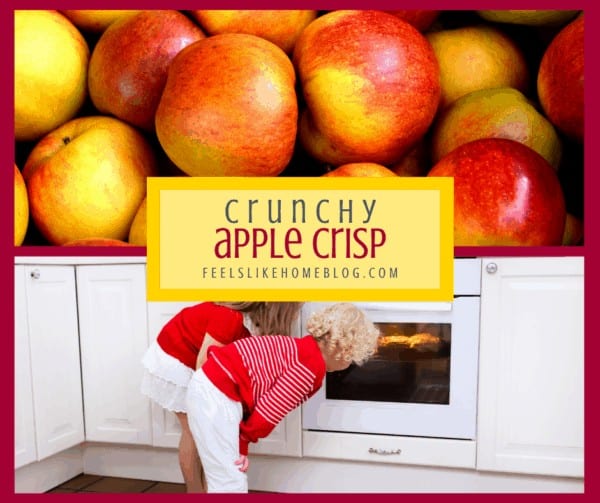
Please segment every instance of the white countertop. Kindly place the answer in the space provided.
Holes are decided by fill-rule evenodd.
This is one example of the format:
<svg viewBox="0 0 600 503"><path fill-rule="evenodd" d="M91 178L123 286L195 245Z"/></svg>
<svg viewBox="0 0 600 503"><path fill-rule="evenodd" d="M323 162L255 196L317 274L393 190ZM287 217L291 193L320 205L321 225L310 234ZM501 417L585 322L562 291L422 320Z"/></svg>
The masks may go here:
<svg viewBox="0 0 600 503"><path fill-rule="evenodd" d="M117 264L146 263L146 256L14 256L15 264L64 265L81 265L104 264Z"/></svg>

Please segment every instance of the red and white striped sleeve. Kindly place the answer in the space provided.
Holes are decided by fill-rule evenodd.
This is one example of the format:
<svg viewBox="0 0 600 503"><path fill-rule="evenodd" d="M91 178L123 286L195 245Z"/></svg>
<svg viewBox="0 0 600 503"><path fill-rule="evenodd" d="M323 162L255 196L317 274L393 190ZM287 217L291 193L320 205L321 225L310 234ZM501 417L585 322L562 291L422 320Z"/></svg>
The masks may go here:
<svg viewBox="0 0 600 503"><path fill-rule="evenodd" d="M302 368L294 368L280 377L270 389L258 399L254 410L240 426L240 434L241 438L240 449L245 451L241 454L247 454L247 446L249 442L255 442L259 439L268 436L282 419L314 393L315 377L304 367Z"/></svg>

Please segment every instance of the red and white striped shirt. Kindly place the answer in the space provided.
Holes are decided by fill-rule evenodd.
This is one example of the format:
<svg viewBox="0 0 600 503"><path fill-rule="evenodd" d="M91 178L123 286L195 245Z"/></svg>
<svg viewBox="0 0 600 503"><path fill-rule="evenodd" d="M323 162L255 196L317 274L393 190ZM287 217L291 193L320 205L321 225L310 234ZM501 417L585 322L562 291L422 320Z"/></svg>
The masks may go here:
<svg viewBox="0 0 600 503"><path fill-rule="evenodd" d="M240 454L247 454L248 443L266 437L286 415L315 393L321 387L326 369L319 347L311 335L299 339L278 335L245 338L223 347L213 347L209 349L209 358L202 368L211 382L229 397L242 403L245 413L244 418L240 426Z"/></svg>

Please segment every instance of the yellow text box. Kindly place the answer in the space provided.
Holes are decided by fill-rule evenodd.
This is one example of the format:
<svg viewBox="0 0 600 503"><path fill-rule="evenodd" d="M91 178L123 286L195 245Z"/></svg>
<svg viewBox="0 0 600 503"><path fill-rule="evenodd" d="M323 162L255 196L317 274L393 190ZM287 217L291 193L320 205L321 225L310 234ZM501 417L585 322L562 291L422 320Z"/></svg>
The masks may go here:
<svg viewBox="0 0 600 503"><path fill-rule="evenodd" d="M148 299L152 301L243 301L247 300L280 301L450 301L453 295L453 180L441 177L387 178L324 177L314 178L259 177L189 177L167 178L148 178Z"/></svg>

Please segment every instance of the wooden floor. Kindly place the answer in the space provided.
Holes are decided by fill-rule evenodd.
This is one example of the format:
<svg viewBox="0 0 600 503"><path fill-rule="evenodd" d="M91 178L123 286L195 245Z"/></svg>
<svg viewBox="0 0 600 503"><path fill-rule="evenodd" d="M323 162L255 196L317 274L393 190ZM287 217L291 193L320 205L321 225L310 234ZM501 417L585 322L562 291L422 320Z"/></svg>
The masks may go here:
<svg viewBox="0 0 600 503"><path fill-rule="evenodd" d="M108 477L82 474L74 478L47 492L50 493L185 493L185 488L184 484L169 483L126 478Z"/></svg>
<svg viewBox="0 0 600 503"><path fill-rule="evenodd" d="M81 474L51 490L46 493L155 493L172 494L177 493L186 493L184 484L162 482L134 479ZM261 491L249 491L249 493L261 493Z"/></svg>

